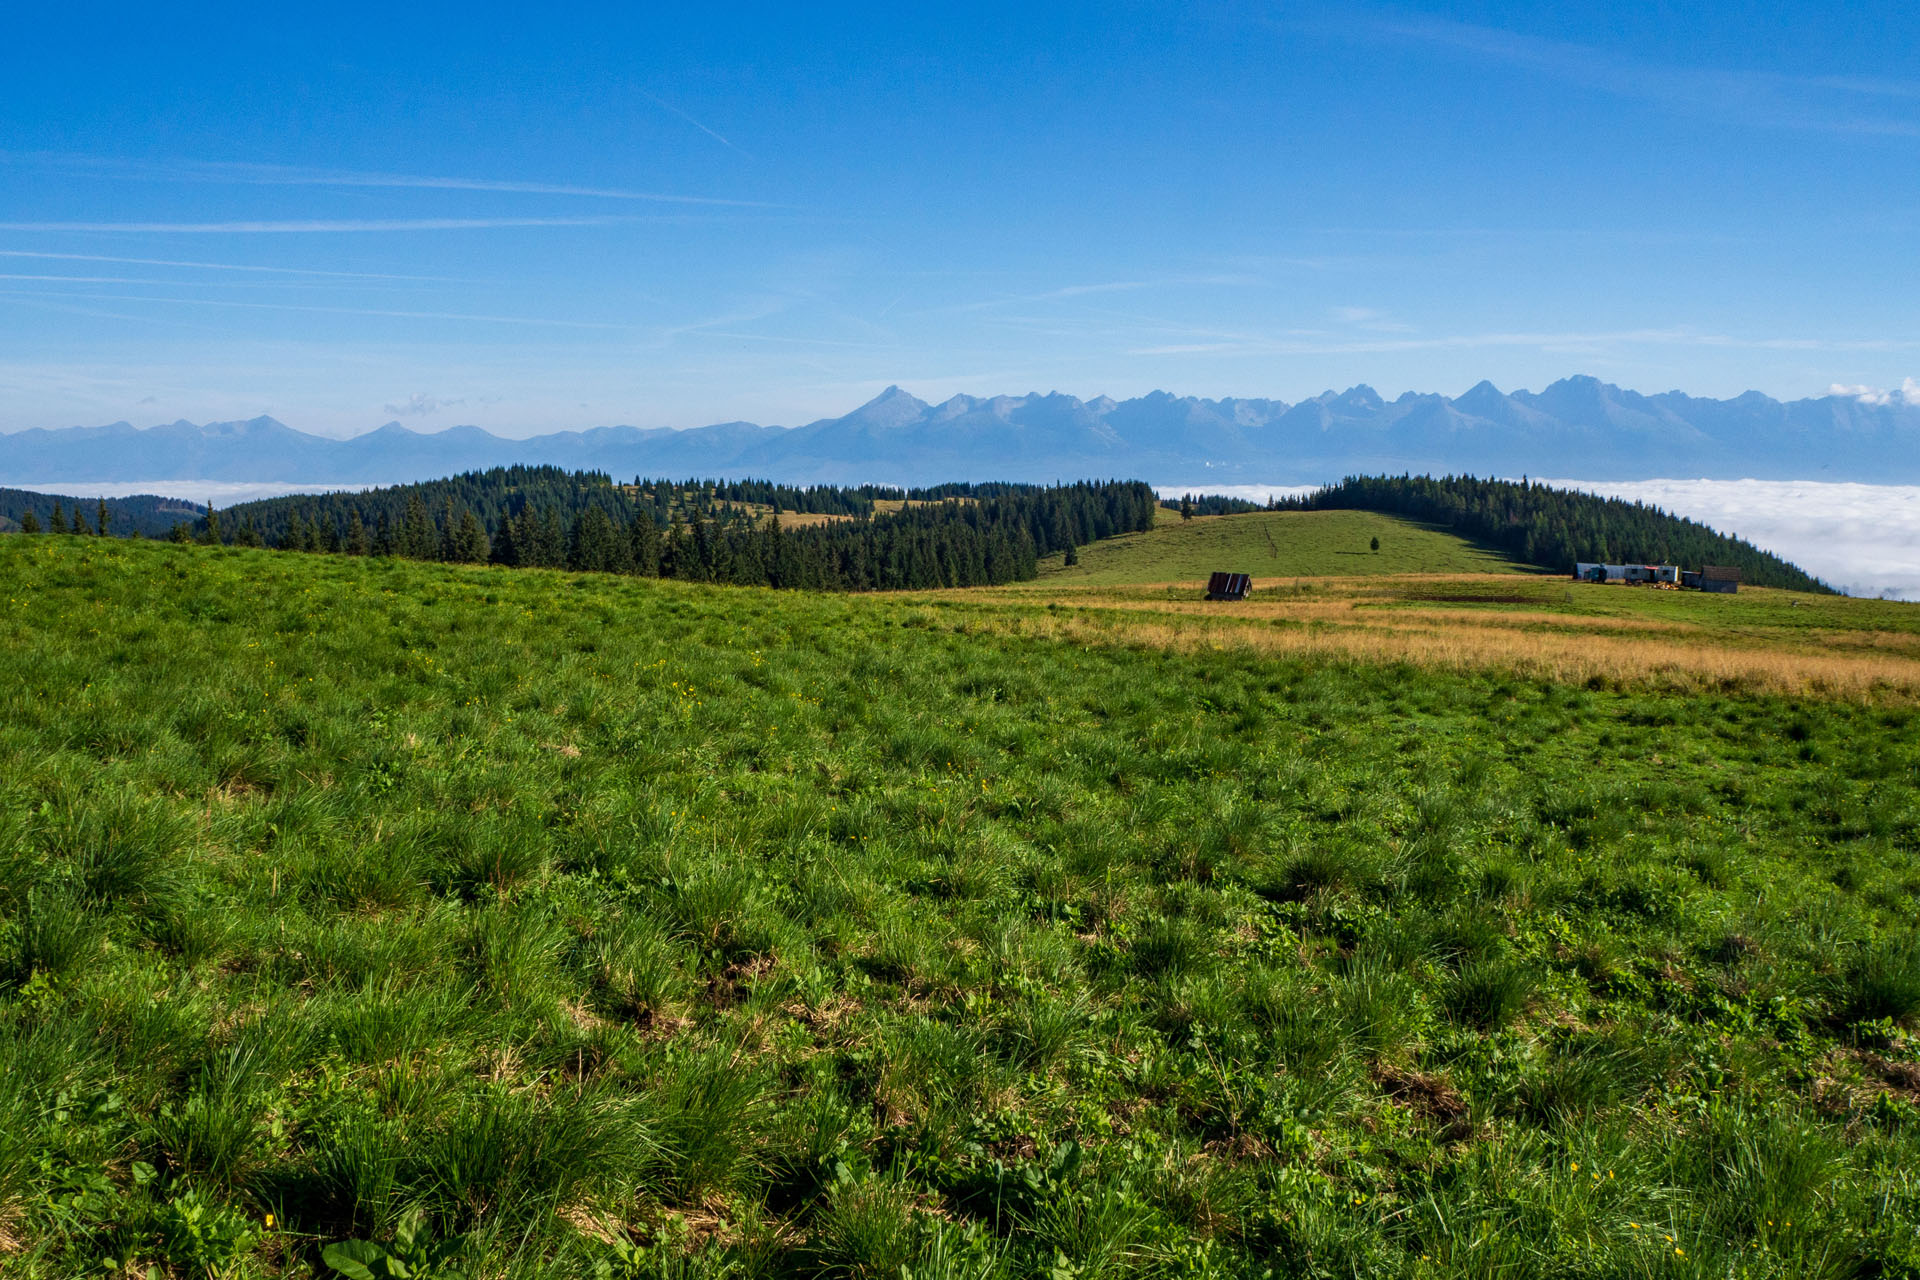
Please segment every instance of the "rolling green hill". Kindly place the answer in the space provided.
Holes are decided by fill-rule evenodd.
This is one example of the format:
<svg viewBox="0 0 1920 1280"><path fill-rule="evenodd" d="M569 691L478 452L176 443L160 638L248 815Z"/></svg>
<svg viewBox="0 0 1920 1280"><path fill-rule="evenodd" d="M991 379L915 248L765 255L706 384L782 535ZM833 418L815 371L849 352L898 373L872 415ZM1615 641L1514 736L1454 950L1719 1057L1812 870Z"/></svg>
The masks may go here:
<svg viewBox="0 0 1920 1280"><path fill-rule="evenodd" d="M1109 539L1078 549L1080 564L1068 567L1059 553L1041 562L1041 578L1065 585L1110 586L1155 583L1203 583L1213 571L1249 572L1257 581L1285 577L1425 573L1528 572L1528 567L1446 531L1392 516L1363 511L1262 512L1181 520L1163 509L1154 529ZM1370 550L1373 538L1379 538L1380 550Z"/></svg>
<svg viewBox="0 0 1920 1280"><path fill-rule="evenodd" d="M1074 636L1068 609L1017 590L866 596L106 539L0 538L0 1271L29 1280L116 1274L315 1278L329 1243L393 1251L411 1274L532 1277L959 1276L1893 1276L1920 1269L1920 938L1920 724L1910 699L1667 692L1479 670ZM1822 646L1883 643L1844 624L1897 606L1822 601ZM1384 555L1408 525L1313 523L1323 552L1380 529Z"/></svg>

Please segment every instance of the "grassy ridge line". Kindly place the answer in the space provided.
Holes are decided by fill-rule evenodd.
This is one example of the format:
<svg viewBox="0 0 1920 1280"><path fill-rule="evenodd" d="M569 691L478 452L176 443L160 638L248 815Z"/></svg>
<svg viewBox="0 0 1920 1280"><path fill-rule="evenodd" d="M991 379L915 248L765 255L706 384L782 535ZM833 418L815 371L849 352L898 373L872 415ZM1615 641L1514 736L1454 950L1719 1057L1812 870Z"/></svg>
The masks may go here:
<svg viewBox="0 0 1920 1280"><path fill-rule="evenodd" d="M1085 1275L1893 1275L1920 1268L1920 1109L1915 1108L1920 747L1912 709L1743 696L1642 696L1494 675L1077 645L966 628L1010 604L779 593L594 576L64 539L0 542L0 1073L0 1210L8 1276L70 1277L156 1264L176 1274L313 1275L322 1242L357 1236L398 1248L412 1214L468 1275L1033 1275L1067 1258Z"/></svg>
<svg viewBox="0 0 1920 1280"><path fill-rule="evenodd" d="M1277 578L1425 573L1513 573L1527 569L1503 553L1478 546L1451 532L1392 516L1359 511L1261 512L1180 520L1162 515L1152 529L1105 540L1079 550L1077 566L1066 566L1062 555L1051 556L1041 564L1041 578L1052 585L1111 586L1176 582L1201 583L1214 571L1247 572L1260 584Z"/></svg>

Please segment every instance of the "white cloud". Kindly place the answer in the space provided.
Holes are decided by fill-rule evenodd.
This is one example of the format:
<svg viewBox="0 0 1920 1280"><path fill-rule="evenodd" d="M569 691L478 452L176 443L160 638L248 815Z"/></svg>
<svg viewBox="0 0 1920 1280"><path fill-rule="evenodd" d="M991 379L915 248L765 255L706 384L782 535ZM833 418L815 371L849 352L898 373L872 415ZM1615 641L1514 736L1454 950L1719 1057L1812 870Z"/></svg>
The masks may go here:
<svg viewBox="0 0 1920 1280"><path fill-rule="evenodd" d="M1890 390L1861 384L1851 384L1832 383L1829 388L1829 396L1851 397L1864 405L1883 406L1897 402L1907 406L1920 406L1920 382L1911 376L1904 378L1900 388Z"/></svg>
<svg viewBox="0 0 1920 1280"><path fill-rule="evenodd" d="M1787 558L1820 579L1851 594L1920 601L1920 487L1790 481L1653 479L1635 482L1544 481L1552 485L1654 504L1672 513L1697 520Z"/></svg>
<svg viewBox="0 0 1920 1280"><path fill-rule="evenodd" d="M466 403L465 399L445 399L435 397L423 392L415 392L402 402L385 404L384 408L387 413L398 415L426 415L434 413L440 409L460 406Z"/></svg>

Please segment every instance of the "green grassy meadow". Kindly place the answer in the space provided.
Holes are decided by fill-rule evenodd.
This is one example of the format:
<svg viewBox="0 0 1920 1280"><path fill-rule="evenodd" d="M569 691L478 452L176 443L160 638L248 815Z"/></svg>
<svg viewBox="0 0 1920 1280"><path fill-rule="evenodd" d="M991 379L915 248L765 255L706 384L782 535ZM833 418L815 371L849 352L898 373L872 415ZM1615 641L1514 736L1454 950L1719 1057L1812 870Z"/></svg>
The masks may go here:
<svg viewBox="0 0 1920 1280"><path fill-rule="evenodd" d="M0 1271L10 1277L345 1275L506 1277L1909 1276L1920 1274L1920 712L1909 702L1599 688L1499 672L1063 640L1006 625L1008 611L1050 612L1037 595L849 596L97 539L0 537ZM1418 558L1415 527L1356 512L1296 517L1328 546ZM1220 552L1266 517L1226 517L1171 530L1167 578L1197 577Z"/></svg>
<svg viewBox="0 0 1920 1280"><path fill-rule="evenodd" d="M1078 550L1080 564L1066 567L1062 553L1047 557L1040 566L1043 583L1062 586L1111 586L1149 583L1204 582L1213 571L1246 572L1257 581L1303 576L1344 576L1418 573L1449 574L1528 571L1498 551L1482 548L1452 533L1393 516L1364 511L1263 512L1182 519L1162 507L1155 529L1096 542ZM1378 537L1381 549L1371 551L1371 540Z"/></svg>

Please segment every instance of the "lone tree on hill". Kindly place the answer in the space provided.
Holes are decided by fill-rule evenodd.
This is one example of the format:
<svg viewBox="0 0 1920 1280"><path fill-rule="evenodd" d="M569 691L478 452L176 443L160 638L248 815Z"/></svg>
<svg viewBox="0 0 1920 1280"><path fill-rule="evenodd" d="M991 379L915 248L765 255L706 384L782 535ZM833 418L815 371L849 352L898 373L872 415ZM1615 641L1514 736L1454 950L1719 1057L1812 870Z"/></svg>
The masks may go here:
<svg viewBox="0 0 1920 1280"><path fill-rule="evenodd" d="M1194 513L1191 494L1182 496L1179 510L1182 521L1192 520Z"/></svg>
<svg viewBox="0 0 1920 1280"><path fill-rule="evenodd" d="M1371 538L1370 543L1370 550L1376 554L1380 549L1380 541L1377 535Z"/></svg>

